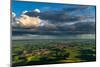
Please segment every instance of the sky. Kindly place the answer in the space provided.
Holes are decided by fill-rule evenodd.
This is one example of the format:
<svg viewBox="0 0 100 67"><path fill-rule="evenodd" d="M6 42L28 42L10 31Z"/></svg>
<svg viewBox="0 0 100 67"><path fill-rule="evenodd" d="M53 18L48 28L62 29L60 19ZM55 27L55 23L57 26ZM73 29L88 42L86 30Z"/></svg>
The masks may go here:
<svg viewBox="0 0 100 67"><path fill-rule="evenodd" d="M19 26L15 29L16 28L12 28L14 29L13 33L16 34L42 34L40 35L45 34L49 35L54 34L52 35L61 34L59 35L63 34L61 35L65 34L66 35L68 33L86 33L84 34L91 33L89 34L94 33L95 33L95 25L96 21L95 17L96 13L96 7L92 5L80 5L76 4L78 5L72 4L65 4L49 3L33 2L27 2L17 1L13 1L12 4L12 12L14 12L16 14L16 17L13 18L14 20L11 22L16 22L19 19L17 18L17 20L15 20L16 18L17 17L20 17L21 16L23 11L28 11L28 12L24 14L28 16L28 17L32 17L34 12L32 12L32 10L37 9L38 9L42 12L39 13L39 19L43 22L41 22L43 25L36 28L33 28L34 26L32 28L30 27L29 29L21 28L20 30ZM16 26L15 24L14 26Z"/></svg>
<svg viewBox="0 0 100 67"><path fill-rule="evenodd" d="M70 9L75 9L77 7L78 8L79 7L80 8L80 6L82 6L82 5L74 5L75 4L39 3L39 2L25 2L25 1L24 2L23 1L14 1L12 2L12 11L16 13L17 16L20 16L21 13L22 13L22 11L28 10L27 11L30 11L33 10L37 8L37 9L40 9L43 13L44 11L49 11L49 10L61 10L62 8L68 8L68 9L70 10ZM88 9L85 9L85 11L82 12L82 10L80 14L89 14L90 13L90 14L94 14L95 13L95 6L90 6ZM87 6L85 6L86 8ZM69 9L69 8L71 8ZM87 12L87 11L89 11ZM90 12L88 13L88 12ZM84 7L84 6L83 6ZM74 15L74 14L73 15Z"/></svg>

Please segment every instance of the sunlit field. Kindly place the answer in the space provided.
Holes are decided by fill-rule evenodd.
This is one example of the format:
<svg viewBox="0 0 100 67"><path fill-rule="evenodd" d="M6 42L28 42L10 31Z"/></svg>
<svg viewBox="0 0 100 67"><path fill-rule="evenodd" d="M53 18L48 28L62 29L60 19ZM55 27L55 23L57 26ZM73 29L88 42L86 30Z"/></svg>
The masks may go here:
<svg viewBox="0 0 100 67"><path fill-rule="evenodd" d="M82 62L95 61L96 59L96 52L95 39L76 39L78 40L72 39L47 39L48 40L44 39L43 40L41 39L33 39L29 40L13 40L12 43L13 44L12 47L12 60L13 66L17 66L32 65L48 64L64 63Z"/></svg>

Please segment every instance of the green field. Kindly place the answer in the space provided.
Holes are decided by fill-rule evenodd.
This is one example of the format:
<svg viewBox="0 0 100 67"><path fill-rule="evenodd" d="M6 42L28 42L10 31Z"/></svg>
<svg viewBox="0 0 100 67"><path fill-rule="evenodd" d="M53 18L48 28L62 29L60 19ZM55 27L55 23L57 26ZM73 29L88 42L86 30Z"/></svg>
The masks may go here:
<svg viewBox="0 0 100 67"><path fill-rule="evenodd" d="M72 39L68 40L62 39L47 39L49 40L42 39L44 40L38 39L34 39L30 40L12 40L12 60L13 66L18 66L29 65L33 65L48 64L64 63L82 62L96 61L96 47L95 40L93 39L79 39L81 40L77 39L79 40Z"/></svg>

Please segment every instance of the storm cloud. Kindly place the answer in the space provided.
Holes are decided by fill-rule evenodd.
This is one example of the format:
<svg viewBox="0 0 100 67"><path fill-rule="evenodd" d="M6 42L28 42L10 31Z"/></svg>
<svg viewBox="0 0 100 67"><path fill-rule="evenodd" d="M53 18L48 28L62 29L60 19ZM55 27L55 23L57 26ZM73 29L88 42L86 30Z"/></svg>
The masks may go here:
<svg viewBox="0 0 100 67"><path fill-rule="evenodd" d="M29 18L34 18L38 17L38 18L40 21L38 25L39 26L34 25L32 26L24 27L20 25L16 24L12 24L13 29L12 30L12 34L15 35L31 34L37 34L46 35L44 34L51 35L57 35L72 34L88 34L95 33L95 22L96 24L95 17L95 11L94 13L90 11L89 11L91 7L94 7L92 6L76 6L74 7L66 7L68 8L63 7L62 9L58 10L51 10L53 9L46 11L42 11L36 12L32 10L33 11L28 11L23 14L23 15L28 17ZM21 19L22 13L19 17L15 17L11 18L14 20L12 22L16 23L19 22L18 20ZM34 20L31 20L29 21L33 23ZM16 18L17 20L15 20ZM82 13L83 12L85 13Z"/></svg>

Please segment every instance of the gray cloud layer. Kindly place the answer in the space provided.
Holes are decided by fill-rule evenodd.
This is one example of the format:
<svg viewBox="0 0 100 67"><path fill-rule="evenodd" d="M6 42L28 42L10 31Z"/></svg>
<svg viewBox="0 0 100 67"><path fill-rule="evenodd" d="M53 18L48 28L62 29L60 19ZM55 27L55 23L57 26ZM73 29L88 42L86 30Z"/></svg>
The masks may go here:
<svg viewBox="0 0 100 67"><path fill-rule="evenodd" d="M30 27L24 28L26 27L21 27L20 25L16 24L12 24L13 29L12 32L12 33L16 35L16 34L20 35L21 34L47 34L54 35L61 34L59 35L64 34L72 34L70 33L75 34L80 34L81 32L81 34L85 33L83 34L90 33L95 33L95 15L91 15L90 13L90 15L86 15L78 14L79 13L82 11L84 11L90 7L86 6L83 6L85 7L80 6L82 7L79 7L75 8L77 7L69 8L64 8L61 10L54 10L43 12L37 13L39 12L27 12L23 14L31 18L34 17L39 17L39 18L41 21L40 25L37 27L32 26ZM19 21L15 20L17 18L12 16L13 18L11 19L13 19L12 23L18 22ZM72 15L73 11L75 15Z"/></svg>

